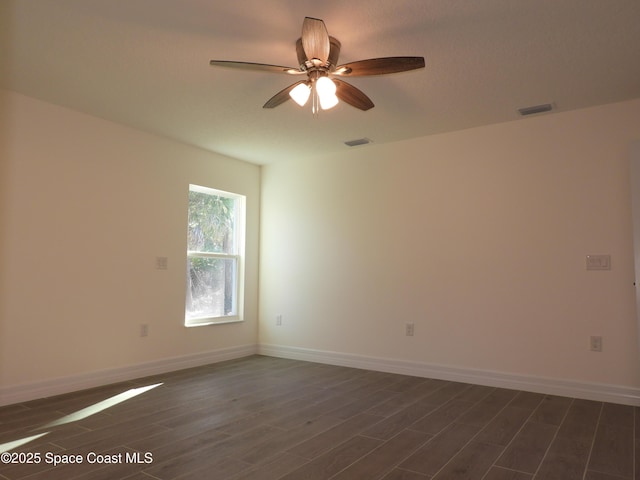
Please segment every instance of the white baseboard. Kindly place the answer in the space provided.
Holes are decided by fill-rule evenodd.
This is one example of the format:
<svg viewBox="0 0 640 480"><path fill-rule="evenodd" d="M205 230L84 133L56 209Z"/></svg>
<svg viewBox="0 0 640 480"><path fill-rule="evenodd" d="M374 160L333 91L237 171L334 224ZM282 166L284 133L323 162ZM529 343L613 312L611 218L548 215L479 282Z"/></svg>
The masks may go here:
<svg viewBox="0 0 640 480"><path fill-rule="evenodd" d="M258 349L258 353L263 355L378 371L467 383L577 398L636 406L640 406L640 389L606 384L591 383L490 371L430 364L419 362L375 357L286 346L261 344Z"/></svg>
<svg viewBox="0 0 640 480"><path fill-rule="evenodd" d="M258 350L257 345L246 345L242 346L219 349L211 351L168 358L128 366L76 375L9 387L0 387L0 406L7 405L42 398L134 379L147 376L200 366L243 357L256 354Z"/></svg>
<svg viewBox="0 0 640 480"><path fill-rule="evenodd" d="M539 393L564 396L636 406L640 406L640 389L613 385L512 374L501 372L454 367L403 360L374 357L345 353L276 345L261 344L240 346L169 358L128 366L14 386L0 388L0 406L23 402L143 377L235 359L256 354L371 370L504 388L515 389Z"/></svg>

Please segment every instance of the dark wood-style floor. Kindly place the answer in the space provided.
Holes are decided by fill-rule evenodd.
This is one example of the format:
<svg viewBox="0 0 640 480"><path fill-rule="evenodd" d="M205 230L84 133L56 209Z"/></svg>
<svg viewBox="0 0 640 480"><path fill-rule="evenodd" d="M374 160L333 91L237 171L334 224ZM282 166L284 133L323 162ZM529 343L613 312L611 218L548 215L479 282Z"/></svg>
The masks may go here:
<svg viewBox="0 0 640 480"><path fill-rule="evenodd" d="M41 461L32 464L0 463L0 479L55 480L180 479L395 480L455 479L492 480L562 479L615 480L640 478L640 410L634 407L318 364L260 356L255 356L26 403L0 408L0 445L48 431L44 436L11 451L10 461ZM127 390L162 382L159 386L91 416L45 429L46 425ZM52 465L53 460L70 459L72 454L83 463ZM89 463L109 459L115 463Z"/></svg>

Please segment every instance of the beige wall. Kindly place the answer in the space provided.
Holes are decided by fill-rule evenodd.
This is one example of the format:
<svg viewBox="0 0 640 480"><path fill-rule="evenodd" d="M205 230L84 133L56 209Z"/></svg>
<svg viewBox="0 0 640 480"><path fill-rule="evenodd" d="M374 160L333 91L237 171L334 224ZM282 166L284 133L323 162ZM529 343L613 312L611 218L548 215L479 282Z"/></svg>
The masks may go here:
<svg viewBox="0 0 640 480"><path fill-rule="evenodd" d="M398 143L355 148L340 155L305 162L294 159L263 168L262 201L260 343L267 344L530 376L633 387L640 387L640 362L637 344L629 180L629 145L640 137L640 100L550 115ZM585 255L611 254L613 267L610 271L585 271ZM589 352L589 335L604 336L604 352ZM405 322L415 323L415 337L405 337ZM276 326L275 316L282 314L283 326Z"/></svg>
<svg viewBox="0 0 640 480"><path fill-rule="evenodd" d="M257 342L258 292L257 282L260 168L12 93L2 92L0 99L0 221L0 387L8 387L112 369L242 345L253 345ZM184 306L187 198L189 182L247 195L248 214L245 323L185 329ZM155 269L155 256L168 256L169 269L165 271ZM139 336L141 323L149 323L150 333L145 339Z"/></svg>

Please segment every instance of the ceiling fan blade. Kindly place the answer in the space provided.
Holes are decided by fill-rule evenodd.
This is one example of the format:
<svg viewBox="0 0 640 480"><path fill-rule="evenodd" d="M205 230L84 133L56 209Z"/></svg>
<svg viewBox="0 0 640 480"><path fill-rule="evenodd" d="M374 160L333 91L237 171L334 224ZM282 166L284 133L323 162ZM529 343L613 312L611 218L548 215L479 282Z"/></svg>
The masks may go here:
<svg viewBox="0 0 640 480"><path fill-rule="evenodd" d="M302 44L302 38L299 38L296 43L296 52L298 61L301 66L305 64L307 60L308 60Z"/></svg>
<svg viewBox="0 0 640 480"><path fill-rule="evenodd" d="M329 35L330 47L328 61L331 67L337 65L338 60L340 53L341 47L341 43L335 38Z"/></svg>
<svg viewBox="0 0 640 480"><path fill-rule="evenodd" d="M332 79L336 86L336 96L341 100L361 110L365 111L374 107L374 105L370 98L360 90L352 85L339 79L334 78Z"/></svg>
<svg viewBox="0 0 640 480"><path fill-rule="evenodd" d="M351 76L359 76L378 75L402 72L426 67L424 57L385 57L383 58L377 58L358 61L338 66L333 73L334 75Z"/></svg>
<svg viewBox="0 0 640 480"><path fill-rule="evenodd" d="M304 51L308 60L311 60L315 58L319 59L322 63L326 62L329 56L330 50L330 42L328 33L325 25L322 20L309 17L305 17L303 24L301 40Z"/></svg>
<svg viewBox="0 0 640 480"><path fill-rule="evenodd" d="M231 68L259 71L273 73L284 73L296 75L297 74L303 74L304 72L296 68L248 62L227 61L221 60L211 60L209 65Z"/></svg>
<svg viewBox="0 0 640 480"><path fill-rule="evenodd" d="M263 108L274 108L280 105L286 101L290 99L289 92L294 89L298 85L306 82L306 80L301 80L287 87L276 94L267 101L263 106Z"/></svg>

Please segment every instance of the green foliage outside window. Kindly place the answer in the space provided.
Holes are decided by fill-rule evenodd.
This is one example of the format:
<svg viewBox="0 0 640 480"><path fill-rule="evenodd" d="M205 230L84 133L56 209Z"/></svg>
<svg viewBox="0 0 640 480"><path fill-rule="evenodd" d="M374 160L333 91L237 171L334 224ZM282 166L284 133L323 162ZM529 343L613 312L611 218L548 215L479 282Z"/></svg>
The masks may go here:
<svg viewBox="0 0 640 480"><path fill-rule="evenodd" d="M207 193L190 189L189 196L187 246L189 253L187 261L186 318L221 317L237 314L234 301L237 258L212 257L205 254L237 255L236 234L237 198Z"/></svg>

